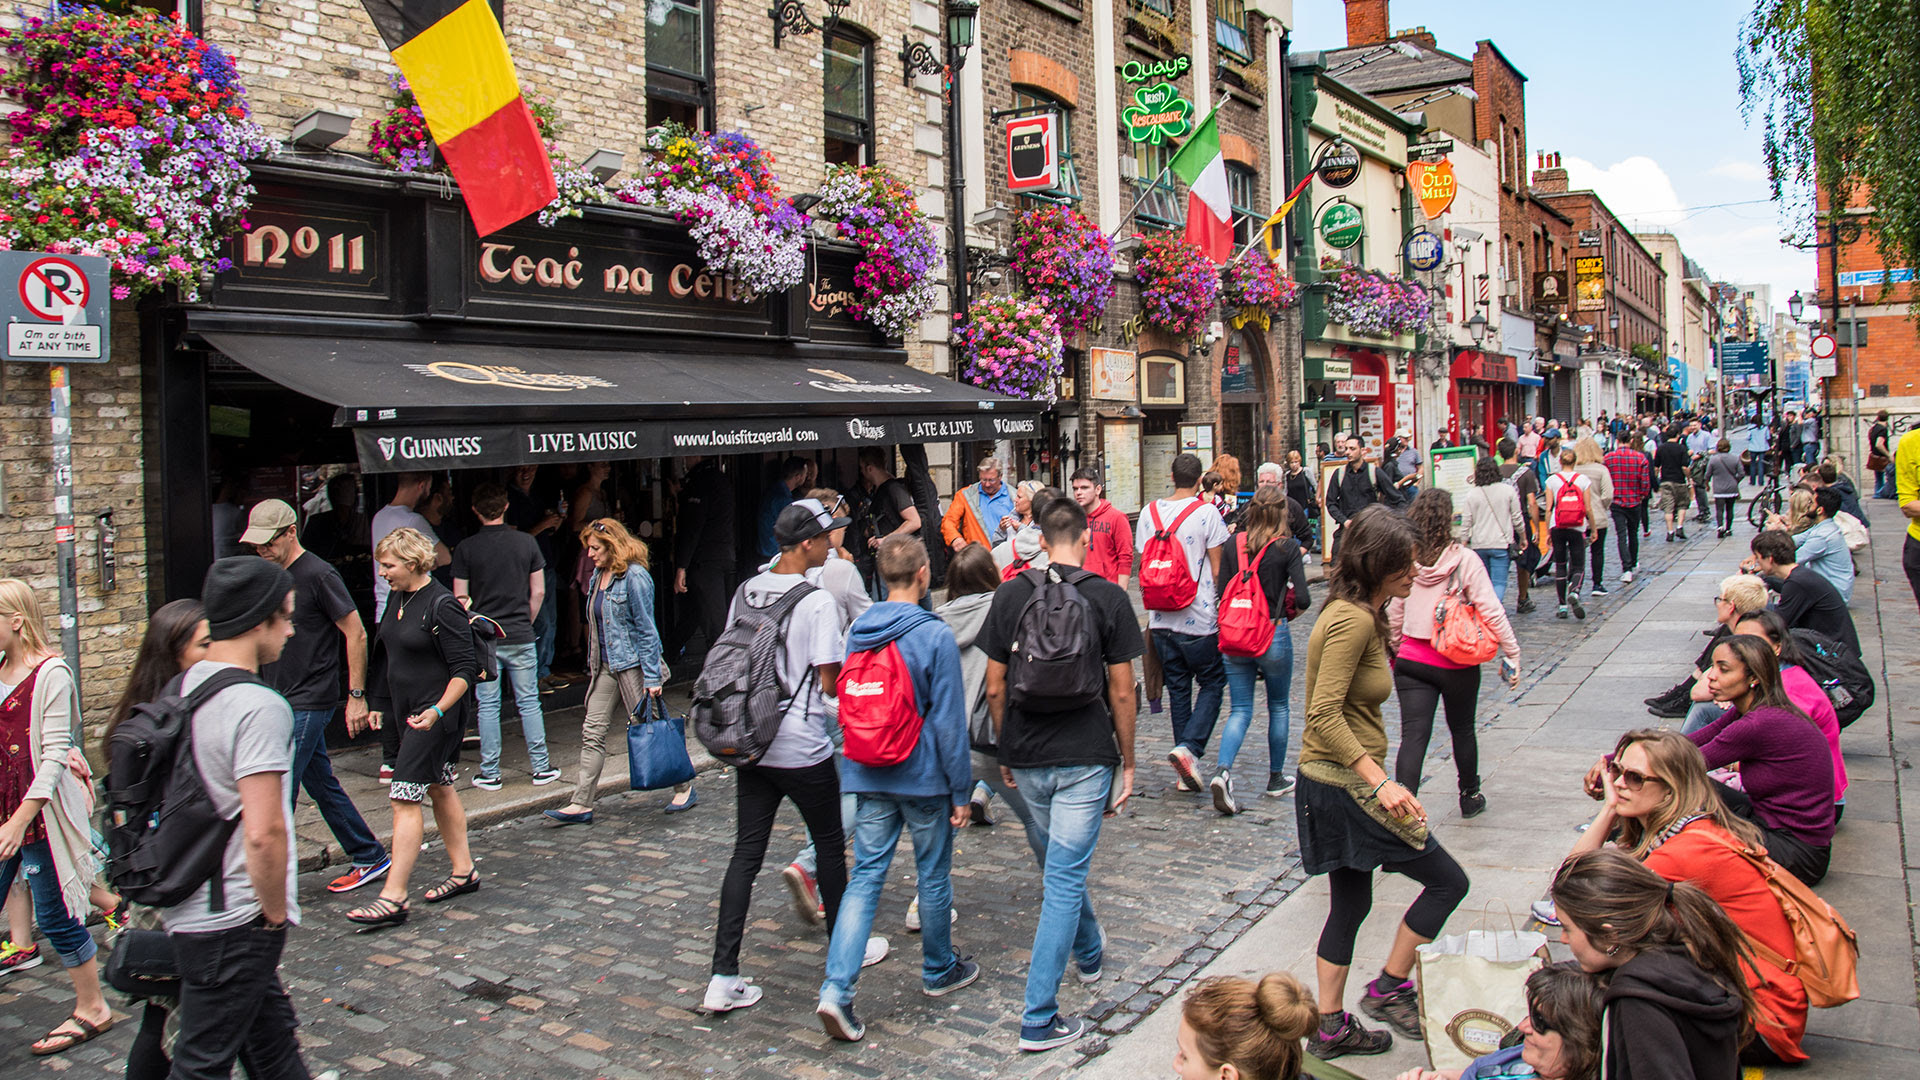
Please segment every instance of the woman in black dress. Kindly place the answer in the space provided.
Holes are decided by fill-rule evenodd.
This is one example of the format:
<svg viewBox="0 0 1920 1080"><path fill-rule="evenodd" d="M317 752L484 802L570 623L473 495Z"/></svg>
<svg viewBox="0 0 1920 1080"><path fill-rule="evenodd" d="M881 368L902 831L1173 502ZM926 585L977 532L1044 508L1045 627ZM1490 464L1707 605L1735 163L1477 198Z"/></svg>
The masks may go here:
<svg viewBox="0 0 1920 1080"><path fill-rule="evenodd" d="M380 541L374 552L377 569L393 590L377 632L368 690L371 726L405 720L389 796L393 813L392 865L378 899L346 913L349 920L370 927L399 925L407 921L409 879L420 850L424 825L419 803L430 796L436 823L450 861L451 875L424 893L431 904L477 890L480 881L469 850L465 813L454 783L478 665L467 615L450 591L431 577L434 560L433 543L415 529L399 528Z"/></svg>

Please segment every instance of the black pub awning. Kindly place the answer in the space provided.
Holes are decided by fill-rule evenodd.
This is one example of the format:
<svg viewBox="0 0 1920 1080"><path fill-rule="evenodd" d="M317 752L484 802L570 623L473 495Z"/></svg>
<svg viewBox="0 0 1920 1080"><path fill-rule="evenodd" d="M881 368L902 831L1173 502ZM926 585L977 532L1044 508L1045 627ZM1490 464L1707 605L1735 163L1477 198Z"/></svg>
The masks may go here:
<svg viewBox="0 0 1920 1080"><path fill-rule="evenodd" d="M337 406L336 424L353 427L362 469L383 472L1028 437L1037 433L1041 403L994 394L901 364L870 359L831 359L548 348L208 331L201 335L210 346L258 373L297 392Z"/></svg>

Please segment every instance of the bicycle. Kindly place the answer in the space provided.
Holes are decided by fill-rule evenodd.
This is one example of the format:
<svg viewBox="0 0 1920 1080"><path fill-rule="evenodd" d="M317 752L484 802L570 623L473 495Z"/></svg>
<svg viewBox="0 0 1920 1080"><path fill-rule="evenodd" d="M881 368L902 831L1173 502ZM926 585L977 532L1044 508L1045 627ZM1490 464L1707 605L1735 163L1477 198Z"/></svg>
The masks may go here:
<svg viewBox="0 0 1920 1080"><path fill-rule="evenodd" d="M1765 479L1761 489L1750 499L1747 520L1757 530L1764 530L1769 515L1782 512L1789 488L1781 470L1769 469L1763 474Z"/></svg>

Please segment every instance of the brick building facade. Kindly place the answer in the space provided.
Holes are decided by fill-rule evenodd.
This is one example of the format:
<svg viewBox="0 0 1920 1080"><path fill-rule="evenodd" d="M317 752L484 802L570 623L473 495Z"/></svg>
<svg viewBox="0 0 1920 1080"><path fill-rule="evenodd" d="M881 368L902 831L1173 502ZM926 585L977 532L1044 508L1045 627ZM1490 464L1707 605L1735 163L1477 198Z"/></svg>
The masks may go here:
<svg viewBox="0 0 1920 1080"><path fill-rule="evenodd" d="M1866 192L1857 192L1841 222L1838 264L1832 247L1819 247L1817 287L1809 292L1809 304L1817 304L1824 332L1835 334L1838 344L1833 377L1821 379L1820 362L1816 360L1812 398L1829 411L1828 450L1842 454L1857 477L1864 466L1854 463L1865 454L1867 430L1880 410L1889 412L1895 440L1920 424L1920 336L1910 316L1915 293L1915 268L1888 267L1876 244ZM1839 322L1863 324L1862 343L1855 348L1851 332ZM1828 244L1834 231L1823 219L1818 240ZM1818 207L1823 216L1829 211L1824 197Z"/></svg>

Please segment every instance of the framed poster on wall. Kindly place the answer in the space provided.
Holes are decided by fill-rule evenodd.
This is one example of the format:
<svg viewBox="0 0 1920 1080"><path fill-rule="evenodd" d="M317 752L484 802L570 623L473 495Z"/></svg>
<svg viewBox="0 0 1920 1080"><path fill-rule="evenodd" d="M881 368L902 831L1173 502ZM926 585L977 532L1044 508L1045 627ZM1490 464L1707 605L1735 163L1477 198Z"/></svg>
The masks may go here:
<svg viewBox="0 0 1920 1080"><path fill-rule="evenodd" d="M1101 427L1102 459L1105 471L1104 488L1105 496L1112 505L1123 513L1136 513L1140 508L1142 443L1138 421L1110 419L1103 421Z"/></svg>
<svg viewBox="0 0 1920 1080"><path fill-rule="evenodd" d="M1179 431L1180 448L1182 452L1192 453L1200 458L1203 466L1210 464L1214 455L1215 433L1213 424L1181 424Z"/></svg>
<svg viewBox="0 0 1920 1080"><path fill-rule="evenodd" d="M1107 400L1136 401L1139 397L1139 384L1136 354L1129 350L1096 347L1089 350L1090 397Z"/></svg>
<svg viewBox="0 0 1920 1080"><path fill-rule="evenodd" d="M1146 496L1157 497L1171 489L1171 465L1179 450L1177 435L1162 435L1145 436L1141 439L1140 472L1143 486L1141 492L1143 499L1133 508L1136 513L1144 503Z"/></svg>
<svg viewBox="0 0 1920 1080"><path fill-rule="evenodd" d="M1186 404L1184 360L1177 356L1165 354L1149 354L1139 357L1140 402L1144 405L1182 406Z"/></svg>

